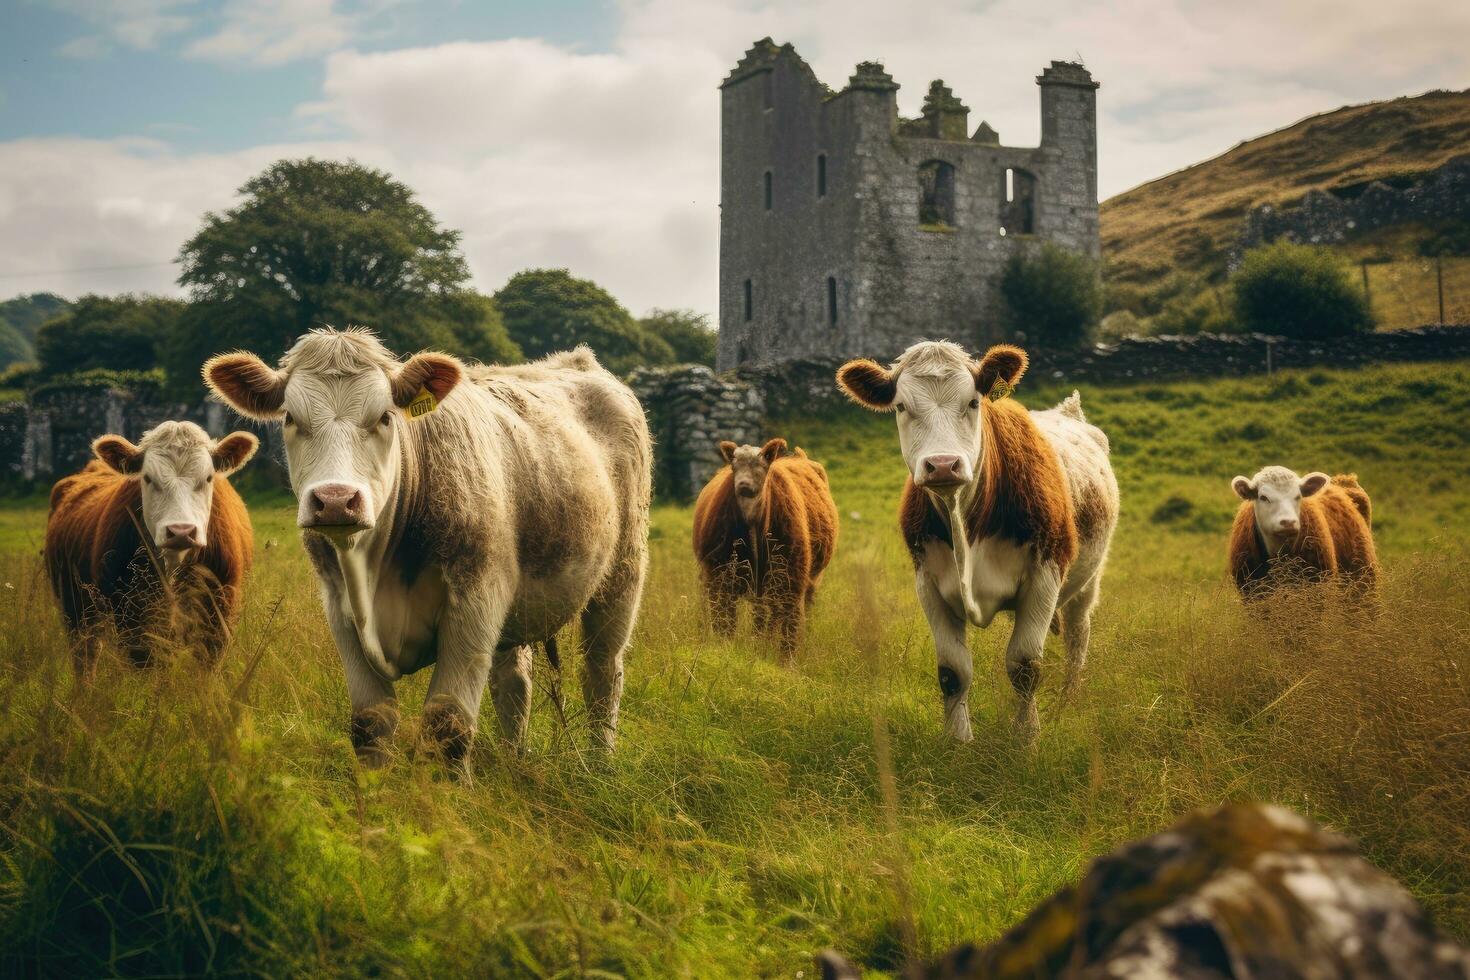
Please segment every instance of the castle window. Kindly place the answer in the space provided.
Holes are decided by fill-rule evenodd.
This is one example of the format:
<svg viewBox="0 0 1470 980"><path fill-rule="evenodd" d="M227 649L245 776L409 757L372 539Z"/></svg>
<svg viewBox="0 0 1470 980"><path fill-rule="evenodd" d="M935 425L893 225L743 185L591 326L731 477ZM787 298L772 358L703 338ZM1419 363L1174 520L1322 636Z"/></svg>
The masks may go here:
<svg viewBox="0 0 1470 980"><path fill-rule="evenodd" d="M837 294L837 282L835 278L829 276L826 280L826 300L829 325L836 326L838 319Z"/></svg>
<svg viewBox="0 0 1470 980"><path fill-rule="evenodd" d="M772 171L768 170L764 174L764 208L768 211L772 209L773 201L773 175Z"/></svg>
<svg viewBox="0 0 1470 980"><path fill-rule="evenodd" d="M827 158L825 154L819 154L817 158L817 197L824 197L827 192Z"/></svg>
<svg viewBox="0 0 1470 980"><path fill-rule="evenodd" d="M1035 214L1036 178L1027 171L1017 168L1007 168L1002 178L1001 195L1003 199L1000 217L1000 231L1002 235L1035 234Z"/></svg>
<svg viewBox="0 0 1470 980"><path fill-rule="evenodd" d="M955 226L955 177L953 165L941 160L930 160L920 166L918 172L919 210L918 208L919 227L927 229L947 229Z"/></svg>
<svg viewBox="0 0 1470 980"><path fill-rule="evenodd" d="M752 282L749 278L743 281L743 307L744 319L747 323L753 319L753 293Z"/></svg>

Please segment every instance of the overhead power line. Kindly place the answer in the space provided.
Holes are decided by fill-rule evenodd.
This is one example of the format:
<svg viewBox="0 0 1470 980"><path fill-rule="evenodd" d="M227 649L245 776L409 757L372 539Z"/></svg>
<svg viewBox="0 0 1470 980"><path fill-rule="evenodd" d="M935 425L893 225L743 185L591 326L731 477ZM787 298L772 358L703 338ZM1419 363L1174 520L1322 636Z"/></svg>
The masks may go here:
<svg viewBox="0 0 1470 980"><path fill-rule="evenodd" d="M0 273L0 279L10 279L101 272L138 270L163 267L177 264L177 259L160 262L105 266L81 267L65 269L8 273Z"/></svg>

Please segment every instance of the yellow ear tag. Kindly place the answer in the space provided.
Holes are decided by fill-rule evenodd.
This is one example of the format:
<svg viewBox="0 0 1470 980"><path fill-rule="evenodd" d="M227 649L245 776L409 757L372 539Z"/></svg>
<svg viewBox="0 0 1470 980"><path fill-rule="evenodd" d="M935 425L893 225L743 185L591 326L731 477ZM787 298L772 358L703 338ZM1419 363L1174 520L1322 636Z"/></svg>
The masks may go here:
<svg viewBox="0 0 1470 980"><path fill-rule="evenodd" d="M1014 386L1006 382L1003 378L997 377L987 397L992 401L998 401L1010 395L1015 391Z"/></svg>
<svg viewBox="0 0 1470 980"><path fill-rule="evenodd" d="M438 405L437 399L425 388L421 388L419 392L404 410L408 418L416 419L434 411Z"/></svg>

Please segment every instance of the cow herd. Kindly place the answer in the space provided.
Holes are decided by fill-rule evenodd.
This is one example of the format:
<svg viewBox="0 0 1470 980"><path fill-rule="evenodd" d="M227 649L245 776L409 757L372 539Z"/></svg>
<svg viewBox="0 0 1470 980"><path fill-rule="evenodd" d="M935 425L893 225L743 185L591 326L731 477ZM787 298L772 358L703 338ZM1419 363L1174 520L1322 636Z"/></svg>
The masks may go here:
<svg viewBox="0 0 1470 980"><path fill-rule="evenodd" d="M488 683L503 740L515 751L523 746L530 715L533 648L540 644L554 657L557 631L577 619L583 643L582 689L594 746L612 749L623 687L624 655L636 621L646 572L653 446L637 397L583 348L512 367L471 365L435 352L398 360L368 330L323 328L304 335L273 367L248 352L219 355L202 367L207 387L244 418L280 424L303 544L317 577L325 616L342 663L351 707L350 740L364 766L387 762L399 715L394 683L405 675L432 667L421 729L452 766L465 766ZM914 344L887 368L869 359L850 361L837 374L838 388L862 407L895 415L906 470L898 522L914 566L917 597L934 639L946 732L960 742L971 739L968 699L974 672L966 628L987 627L1001 610L1014 615L1004 663L1017 696L1016 729L1027 740L1039 729L1036 699L1045 635L1059 632L1067 655L1065 690L1078 685L1120 502L1106 435L1087 421L1077 392L1048 410L1028 411L1010 396L1028 366L1024 351L995 345L978 361L952 342ZM227 479L256 453L256 437L239 431L216 441L190 422L163 422L134 444L114 434L97 438L86 469L55 484L47 527L44 560L70 635L78 677L91 679L101 636L110 629L135 664L147 664L163 641L190 647L213 663L235 626L254 546L249 513ZM756 628L773 636L787 664L800 649L805 617L838 544L839 514L823 466L779 437L759 447L720 443L726 464L698 496L692 542L711 624L718 634L732 631L739 599L750 601ZM1364 603L1373 601L1377 577L1368 498L1354 477L1296 473L1275 465L1231 482L1242 501L1229 542L1229 568L1248 601L1291 581L1337 579Z"/></svg>

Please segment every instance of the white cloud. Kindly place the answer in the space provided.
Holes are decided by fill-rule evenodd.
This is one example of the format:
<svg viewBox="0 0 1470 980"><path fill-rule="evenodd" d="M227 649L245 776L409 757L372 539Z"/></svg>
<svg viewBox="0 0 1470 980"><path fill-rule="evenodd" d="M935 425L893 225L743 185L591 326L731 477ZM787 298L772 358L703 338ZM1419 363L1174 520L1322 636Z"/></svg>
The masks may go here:
<svg viewBox="0 0 1470 980"><path fill-rule="evenodd" d="M332 0L227 0L223 9L223 22L216 31L189 43L184 50L185 57L205 60L275 65L319 55L338 49L347 43L353 32L354 18L342 12Z"/></svg>
<svg viewBox="0 0 1470 980"><path fill-rule="evenodd" d="M95 57L106 52L109 42L137 49L152 49L165 39L186 30L191 25L195 0L51 0L53 6L78 16L91 25L98 33L75 38L61 47L60 53L72 57Z"/></svg>
<svg viewBox="0 0 1470 980"><path fill-rule="evenodd" d="M227 205L237 184L279 155L348 155L387 169L414 188L443 223L464 231L464 246L479 288L493 290L518 268L561 265L600 281L637 313L656 305L713 309L717 274L719 81L753 39L765 35L793 42L827 84L841 88L857 60L880 59L899 82L901 110L915 113L930 79L940 76L1011 145L1034 143L1039 135L1038 71L1053 58L1083 57L1103 86L1099 93L1101 186L1105 196L1227 149L1239 141L1345 103L1470 83L1461 45L1470 30L1470 6L1418 0L1394 4L1316 0L1244 0L1229 7L1179 0L1114 5L1068 0L1040 7L1031 0L928 0L922 20L889 0L825 0L780 4L765 0L622 0L619 36L609 52L589 53L529 38L373 52L338 51L327 57L321 97L297 109L297 124L346 135L342 141L256 148L240 154L176 154L165 145L34 140L0 144L0 249L19 271L167 259L197 227L201 210ZM242 0L199 57L278 61L341 44L342 14L325 1L295 8L299 18L275 17L271 0ZM171 270L65 280L67 290L167 287Z"/></svg>

